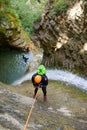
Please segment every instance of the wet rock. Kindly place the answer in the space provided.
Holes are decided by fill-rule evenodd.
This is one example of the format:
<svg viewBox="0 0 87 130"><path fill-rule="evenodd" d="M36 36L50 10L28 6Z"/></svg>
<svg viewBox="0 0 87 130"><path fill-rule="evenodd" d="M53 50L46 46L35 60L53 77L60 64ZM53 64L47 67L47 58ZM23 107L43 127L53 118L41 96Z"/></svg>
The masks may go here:
<svg viewBox="0 0 87 130"><path fill-rule="evenodd" d="M84 45L83 43L86 43L87 39L86 37L87 33L87 28L86 23L87 25L87 19L86 14L87 16L86 7L87 2L85 1L77 1L77 0L73 3L72 1L72 7L70 8L65 12L59 14L53 15L51 13L51 8L47 5L45 9L44 14L41 21L39 21L39 25L41 22L41 27L31 35L38 37L37 38L36 44L38 45L37 41L39 41L40 45L44 50L44 55L43 64L44 64L48 67L56 67L66 69L75 73L78 73L87 76L86 65L87 64L85 58L87 57L86 54L86 50L83 51ZM80 55L84 55L83 59L82 57L81 59ZM82 68L81 64L84 64ZM55 55L57 55L56 57L55 59ZM82 62L85 61L85 63ZM51 5L52 7L52 2ZM78 62L77 60L78 57ZM60 55L61 53L61 57ZM82 54L83 53L85 54Z"/></svg>
<svg viewBox="0 0 87 130"><path fill-rule="evenodd" d="M37 99L33 108L32 114L29 122L27 128L27 130L38 130L36 129L43 130L49 129L52 130L87 130L87 105L87 95L86 93L74 88L74 87L61 83L54 81L49 81L49 85L47 90L48 92L48 98L47 102L44 102L43 100L43 96L42 91L39 90L38 94ZM34 89L32 86L31 81L28 81L24 83L17 86L6 85L1 83L0 84L0 129L3 130L15 130L15 129L19 130L23 130L24 126L30 110L31 106L31 105L33 102L34 101L32 97Z"/></svg>

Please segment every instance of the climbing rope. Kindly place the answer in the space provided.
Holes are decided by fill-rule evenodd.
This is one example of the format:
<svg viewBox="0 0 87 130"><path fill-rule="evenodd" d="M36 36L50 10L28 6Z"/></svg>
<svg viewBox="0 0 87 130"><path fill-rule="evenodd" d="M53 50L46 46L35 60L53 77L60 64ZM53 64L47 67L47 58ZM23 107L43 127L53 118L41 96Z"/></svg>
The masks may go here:
<svg viewBox="0 0 87 130"><path fill-rule="evenodd" d="M28 123L30 119L30 117L32 113L32 111L34 107L35 102L35 100L36 102L37 92L33 102L30 110L25 124L24 126L24 130L26 130L27 129Z"/></svg>

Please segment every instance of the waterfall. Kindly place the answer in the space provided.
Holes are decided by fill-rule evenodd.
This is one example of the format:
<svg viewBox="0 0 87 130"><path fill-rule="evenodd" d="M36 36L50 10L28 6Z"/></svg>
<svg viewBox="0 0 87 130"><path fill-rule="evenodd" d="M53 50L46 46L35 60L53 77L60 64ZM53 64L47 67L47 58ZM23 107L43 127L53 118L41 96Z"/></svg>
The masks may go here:
<svg viewBox="0 0 87 130"><path fill-rule="evenodd" d="M75 86L81 89L86 90L87 90L87 80L82 77L76 75L70 72L62 70L54 69L47 69L47 75L49 80L51 80L62 81ZM14 82L13 85L18 85L25 81L30 80L31 80L32 75L37 71L35 71L30 73L29 73L24 76L20 79Z"/></svg>

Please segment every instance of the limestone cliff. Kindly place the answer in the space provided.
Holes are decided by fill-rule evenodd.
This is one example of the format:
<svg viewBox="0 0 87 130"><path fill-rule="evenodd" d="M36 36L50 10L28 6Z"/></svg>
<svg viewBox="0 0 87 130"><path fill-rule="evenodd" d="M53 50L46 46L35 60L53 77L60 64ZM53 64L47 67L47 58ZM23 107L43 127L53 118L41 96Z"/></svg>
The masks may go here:
<svg viewBox="0 0 87 130"><path fill-rule="evenodd" d="M27 51L26 50L27 45L34 53L38 51L37 50L36 47L35 47L33 42L31 41L29 37L24 31L20 23L16 17L11 13L7 12L4 11L4 8L1 8L0 11L0 46L3 47L12 47L23 51Z"/></svg>
<svg viewBox="0 0 87 130"><path fill-rule="evenodd" d="M32 39L36 45L43 48L44 50L44 55L43 62L46 66L50 67L54 67L63 68L73 72L82 74L87 76L87 1L85 0L77 0L73 2L71 1L70 0L71 4L66 11L60 12L62 13L58 12L56 14L52 15L53 3L52 1L49 1L49 3L46 7L42 15L42 19L34 24L34 32L32 35Z"/></svg>

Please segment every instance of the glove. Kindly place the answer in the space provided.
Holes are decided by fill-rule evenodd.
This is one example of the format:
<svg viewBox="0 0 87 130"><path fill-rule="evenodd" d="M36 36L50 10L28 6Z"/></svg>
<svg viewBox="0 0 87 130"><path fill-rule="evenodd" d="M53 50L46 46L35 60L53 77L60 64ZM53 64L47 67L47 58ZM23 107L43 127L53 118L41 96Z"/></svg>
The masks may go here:
<svg viewBox="0 0 87 130"><path fill-rule="evenodd" d="M33 85L35 88L39 86L38 84L34 83L33 84Z"/></svg>
<svg viewBox="0 0 87 130"><path fill-rule="evenodd" d="M39 86L41 89L43 87L42 83L40 83Z"/></svg>

